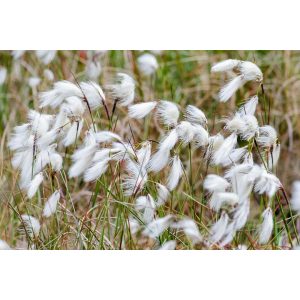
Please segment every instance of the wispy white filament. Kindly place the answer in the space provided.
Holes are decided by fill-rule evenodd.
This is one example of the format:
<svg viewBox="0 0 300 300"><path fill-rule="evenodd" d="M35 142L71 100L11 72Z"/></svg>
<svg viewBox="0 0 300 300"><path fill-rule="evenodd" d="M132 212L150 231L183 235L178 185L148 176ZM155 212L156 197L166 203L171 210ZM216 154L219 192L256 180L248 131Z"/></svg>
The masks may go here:
<svg viewBox="0 0 300 300"><path fill-rule="evenodd" d="M48 64L55 58L57 50L37 50L36 53L37 56L43 64L47 65Z"/></svg>
<svg viewBox="0 0 300 300"><path fill-rule="evenodd" d="M124 73L118 73L116 77L116 79L117 83L115 84L109 85L108 88L110 90L113 97L120 105L121 106L127 106L131 104L134 100L135 94L135 83L133 79L128 75Z"/></svg>
<svg viewBox="0 0 300 300"><path fill-rule="evenodd" d="M192 141L194 137L195 130L193 125L190 123L186 121L181 121L176 127L179 139L184 143L182 144L186 144Z"/></svg>
<svg viewBox="0 0 300 300"><path fill-rule="evenodd" d="M0 250L11 250L11 248L6 241L2 240L0 240Z"/></svg>
<svg viewBox="0 0 300 300"><path fill-rule="evenodd" d="M146 76L152 75L156 71L158 67L158 63L156 58L153 54L149 53L145 53L138 57L137 62L140 72Z"/></svg>
<svg viewBox="0 0 300 300"><path fill-rule="evenodd" d="M151 153L151 143L148 141L144 142L143 141L141 148L138 150L136 152L137 159L140 165L144 167L146 167L150 159Z"/></svg>
<svg viewBox="0 0 300 300"><path fill-rule="evenodd" d="M258 102L258 98L257 96L253 96L243 105L239 108L238 113L241 115L239 116L250 115L254 115L255 113Z"/></svg>
<svg viewBox="0 0 300 300"><path fill-rule="evenodd" d="M45 92L40 93L39 97L40 103L40 107L51 106L49 107L55 108L62 104L64 100L68 97L73 96L82 97L82 92L80 88L78 86L71 82L67 81L60 81L55 83L53 89Z"/></svg>
<svg viewBox="0 0 300 300"><path fill-rule="evenodd" d="M268 153L268 168L271 170L276 167L280 156L280 148L281 148L279 143L275 143L271 149L270 153Z"/></svg>
<svg viewBox="0 0 300 300"><path fill-rule="evenodd" d="M240 63L240 61L239 60L231 59L227 59L229 60L225 60L218 63L214 64L211 70L213 72L223 72L230 71L237 67Z"/></svg>
<svg viewBox="0 0 300 300"><path fill-rule="evenodd" d="M175 189L179 182L179 181L183 174L182 164L178 154L171 159L171 169L168 177L167 184L168 189L171 191Z"/></svg>
<svg viewBox="0 0 300 300"><path fill-rule="evenodd" d="M81 89L86 101L89 103L89 107L92 109L90 110L94 110L102 106L105 102L105 97L104 93L102 89L97 83L91 81L89 82L81 82L80 85Z"/></svg>
<svg viewBox="0 0 300 300"><path fill-rule="evenodd" d="M257 139L258 144L263 147L270 147L276 143L277 139L277 135L276 131L273 127L269 125L266 125L259 128L259 135Z"/></svg>
<svg viewBox="0 0 300 300"><path fill-rule="evenodd" d="M236 69L240 74L234 78L221 89L219 96L222 103L228 101L233 94L248 81L253 81L262 82L263 78L263 75L261 71L254 63L248 61L228 60L223 61L217 64L212 67L212 72L221 72L230 71Z"/></svg>
<svg viewBox="0 0 300 300"><path fill-rule="evenodd" d="M176 125L178 121L179 115L179 110L176 104L173 103L169 101L163 100L161 100L158 105L157 108L157 114L158 118L161 122L163 124L166 126L171 127Z"/></svg>
<svg viewBox="0 0 300 300"><path fill-rule="evenodd" d="M150 101L152 102L148 102L140 103L129 106L128 113L130 118L139 119L141 119L148 115L152 110L156 107L157 103L156 101Z"/></svg>
<svg viewBox="0 0 300 300"><path fill-rule="evenodd" d="M85 72L86 70L87 77L91 80L97 81L99 76L100 76L102 69L101 65L99 61L97 61L91 60L87 62Z"/></svg>
<svg viewBox="0 0 300 300"><path fill-rule="evenodd" d="M164 185L157 183L157 199L156 206L158 207L165 204L170 194L169 191Z"/></svg>
<svg viewBox="0 0 300 300"><path fill-rule="evenodd" d="M210 200L210 208L218 212L222 207L233 207L238 204L239 200L239 198L237 194L236 193L228 192L216 192L215 194L214 192Z"/></svg>
<svg viewBox="0 0 300 300"><path fill-rule="evenodd" d="M172 241L168 241L163 244L158 250L175 250L176 246L176 244L177 244L175 240L170 240Z"/></svg>
<svg viewBox="0 0 300 300"><path fill-rule="evenodd" d="M292 209L298 213L300 213L300 181L298 180L293 182L292 188L291 203Z"/></svg>
<svg viewBox="0 0 300 300"><path fill-rule="evenodd" d="M72 156L72 159L73 163L69 170L69 177L71 178L76 177L82 174L86 170L89 168L92 162L93 157L97 149L97 145L92 143L92 144L85 146L81 147L80 149L76 150Z"/></svg>
<svg viewBox="0 0 300 300"><path fill-rule="evenodd" d="M244 85L246 81L245 81L243 76L241 75L239 75L227 83L221 90L219 94L219 98L221 102L227 102L238 89Z"/></svg>
<svg viewBox="0 0 300 300"><path fill-rule="evenodd" d="M119 135L109 131L100 131L95 134L96 141L99 143L103 143L108 142L115 140L121 141L121 137Z"/></svg>
<svg viewBox="0 0 300 300"><path fill-rule="evenodd" d="M49 198L45 204L43 211L43 216L47 218L54 214L56 211L57 205L60 198L60 190L56 190Z"/></svg>
<svg viewBox="0 0 300 300"><path fill-rule="evenodd" d="M37 237L39 234L41 226L39 222L35 217L28 215L24 215L26 214L22 215L21 216L22 222L24 226L24 228L26 232L29 236L33 238L33 237Z"/></svg>
<svg viewBox="0 0 300 300"><path fill-rule="evenodd" d="M143 232L143 235L147 236L154 239L154 238L158 238L163 232L164 231L170 226L173 216L169 215L165 216L165 217L157 219L146 225L146 227Z"/></svg>
<svg viewBox="0 0 300 300"><path fill-rule="evenodd" d="M273 197L279 188L282 186L280 180L273 174L266 172L268 171L263 170L259 178L255 184L254 188L255 192L259 193L260 194L266 193L268 196L269 197Z"/></svg>
<svg viewBox="0 0 300 300"><path fill-rule="evenodd" d="M178 140L178 134L176 128L169 131L169 133L160 141L159 145L159 149L163 151L169 151L173 149Z"/></svg>
<svg viewBox="0 0 300 300"><path fill-rule="evenodd" d="M221 164L224 166L228 166L232 164L234 164L240 161L246 154L248 150L246 146L245 147L233 149L231 153L221 161Z"/></svg>
<svg viewBox="0 0 300 300"><path fill-rule="evenodd" d="M158 151L153 154L151 158L147 167L149 171L155 172L156 173L162 170L168 163L170 155L170 151L168 150L162 149L158 149Z"/></svg>
<svg viewBox="0 0 300 300"><path fill-rule="evenodd" d="M74 122L71 126L67 132L65 137L64 138L62 142L65 147L67 147L75 143L76 140L79 136L81 132L83 125L83 120L78 121L80 122Z"/></svg>
<svg viewBox="0 0 300 300"><path fill-rule="evenodd" d="M196 147L203 147L208 145L209 143L209 135L207 131L200 125L196 124L193 124L193 129L194 133L193 140L195 143Z"/></svg>
<svg viewBox="0 0 300 300"><path fill-rule="evenodd" d="M186 108L185 115L186 120L191 123L195 123L198 124L203 125L207 124L207 120L205 114L198 108L192 105L188 105Z"/></svg>
<svg viewBox="0 0 300 300"><path fill-rule="evenodd" d="M196 244L202 241L202 236L199 231L198 227L194 221L195 220L189 219L183 219L171 225L171 227L175 229L179 229L183 230L186 236L191 240L193 244Z"/></svg>
<svg viewBox="0 0 300 300"><path fill-rule="evenodd" d="M219 220L212 226L211 231L211 236L210 238L213 243L216 243L221 240L222 236L223 237L226 230L229 219L228 214L223 212Z"/></svg>
<svg viewBox="0 0 300 300"><path fill-rule="evenodd" d="M44 179L43 176L42 172L35 175L35 176L30 183L27 191L27 195L30 200L33 196L34 196L43 180Z"/></svg>
<svg viewBox="0 0 300 300"><path fill-rule="evenodd" d="M230 185L230 183L225 179L217 175L211 174L209 175L207 175L204 181L203 185L204 189L210 192L210 193L219 192L225 192L226 190Z"/></svg>
<svg viewBox="0 0 300 300"><path fill-rule="evenodd" d="M273 215L272 211L270 207L268 207L263 213L262 215L263 221L259 229L259 243L262 244L266 244L269 240L272 234L273 228Z"/></svg>
<svg viewBox="0 0 300 300"><path fill-rule="evenodd" d="M235 147L237 143L237 137L235 133L233 133L228 137L227 137L218 149L214 152L213 159L214 164L219 165L217 164L221 164L224 159L227 159L230 154Z"/></svg>
<svg viewBox="0 0 300 300"><path fill-rule="evenodd" d="M84 173L84 181L89 182L93 181L101 177L106 171L108 167L108 164L110 159L108 158L105 159L97 162L94 165L87 169Z"/></svg>
<svg viewBox="0 0 300 300"><path fill-rule="evenodd" d="M148 224L153 221L155 212L155 208L156 208L154 199L152 197L149 193L147 196L141 196L136 199L136 201L135 208L143 213L143 221L147 224Z"/></svg>

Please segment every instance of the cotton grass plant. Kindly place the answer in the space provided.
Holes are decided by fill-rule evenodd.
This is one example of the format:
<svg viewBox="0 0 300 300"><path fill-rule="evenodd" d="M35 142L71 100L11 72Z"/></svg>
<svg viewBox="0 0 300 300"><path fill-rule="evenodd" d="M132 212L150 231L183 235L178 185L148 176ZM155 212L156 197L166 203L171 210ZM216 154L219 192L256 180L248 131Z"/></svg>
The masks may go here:
<svg viewBox="0 0 300 300"><path fill-rule="evenodd" d="M141 85L152 84L148 79L160 70L159 59L154 53L146 53L139 56L136 61L135 73L115 72L109 82L103 83L99 79L102 69L100 62L95 60L98 54L90 53L86 58L86 80L79 80L75 74L68 80L53 81L57 74L47 69L47 65L56 59L57 51L36 51L35 56L46 66L43 72L48 81L47 88L36 93L37 108L28 108L26 122L14 127L6 144L11 154L11 166L21 203L9 197L5 198L6 208L18 217L15 224L18 228L14 244L3 240L0 245L4 249L12 248L41 249L162 249L294 249L299 243L296 215L300 206L298 182L294 186L291 204L280 176L276 174L277 164L280 164L280 139L275 128L269 122L267 99L263 86L264 76L258 65L252 62L230 59L216 63L211 69L212 73L230 73L234 77L221 88L217 99L212 101L216 105L228 105L239 89L245 90L251 84L251 93L232 109L228 116L216 115L213 123L203 107L192 103L186 105L178 104L171 99L143 98L137 92ZM27 53L12 52L13 60L16 64ZM257 109L267 117L261 119ZM155 124L155 129L149 130L151 124ZM30 203L35 210L28 209Z"/></svg>

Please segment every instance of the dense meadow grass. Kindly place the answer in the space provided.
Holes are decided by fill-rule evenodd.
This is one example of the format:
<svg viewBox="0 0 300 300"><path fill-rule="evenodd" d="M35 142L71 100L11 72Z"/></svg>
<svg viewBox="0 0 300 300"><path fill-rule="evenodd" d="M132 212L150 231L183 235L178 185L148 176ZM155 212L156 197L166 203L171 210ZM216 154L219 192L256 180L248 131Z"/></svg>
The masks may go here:
<svg viewBox="0 0 300 300"><path fill-rule="evenodd" d="M297 210L291 203L293 181L300 180L300 52L294 51L57 51L51 59L33 51L18 54L7 51L0 51L0 68L5 68L7 73L0 87L0 236L4 247L18 249L162 249L297 249L299 225L297 219ZM114 132L122 138L122 143L129 143L134 155L142 148L151 145L151 156L155 153L159 143L167 131L154 113L140 119L131 118L128 112L128 105L119 105L115 95L110 91L117 73L126 73L134 79L135 85L134 103L163 100L167 100L178 105L181 121L187 105L193 105L204 112L208 123L202 126L212 136L220 133L226 137L230 134L224 128L224 118L231 119L242 104L251 97L257 95L258 99L255 115L260 126L269 124L275 128L281 146L278 164L269 170L278 177L281 183L275 194L270 196L253 192L249 196L250 209L245 225L236 230L228 243L219 243L227 237L223 232L223 239L212 241L214 224L227 215L230 221L238 204L215 211L210 204L210 193L202 186L208 174L224 175L229 166L211 165L207 159L207 148L194 146L192 142L178 142L171 153L181 158L180 179L175 188L169 188L169 194L160 206L156 204L159 199L158 183L166 186L170 172L169 165L158 173L152 172L147 173L147 181L141 189L130 194L125 192L124 183L129 172L124 160L110 161L105 172L95 180L84 180L82 175L70 176L69 170L74 163L72 156L76 150L81 149L87 130ZM82 116L82 131L76 135L75 142L65 146L58 144L59 152L63 159L62 166L58 171L48 166L43 170L44 180L32 197L28 197L28 193L20 184L20 170L12 166L14 151L7 146L13 132L14 127L27 122L27 115L30 109L43 113L57 114L58 110L47 106L40 108L40 93L51 90L55 81L68 80L76 84L90 79L100 85L105 93L105 105L93 110L88 107ZM212 65L227 59L233 59L253 62L261 69L264 83L247 82L233 94L227 102L219 102L219 91L234 73L211 73ZM268 161L269 150L261 149L254 138L246 142L238 138L238 147L245 147L251 152L256 163L262 165ZM157 67L150 75L140 66L139 59L144 53L150 53L157 59ZM266 242L260 238L261 223L266 222L263 214L268 206L271 210L271 232ZM45 215L45 202L58 189L59 199L55 211ZM102 144L101 148L111 147L111 139ZM35 217L28 220L24 215ZM78 125L78 120L70 120ZM152 223L159 220L163 223Z"/></svg>

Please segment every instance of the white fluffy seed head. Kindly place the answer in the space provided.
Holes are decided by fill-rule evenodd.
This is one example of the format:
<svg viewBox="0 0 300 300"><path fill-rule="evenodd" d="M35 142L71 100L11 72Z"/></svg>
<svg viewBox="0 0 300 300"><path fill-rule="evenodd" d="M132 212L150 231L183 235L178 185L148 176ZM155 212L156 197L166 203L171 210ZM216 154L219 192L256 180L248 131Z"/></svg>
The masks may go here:
<svg viewBox="0 0 300 300"><path fill-rule="evenodd" d="M207 124L207 120L205 114L198 108L192 105L188 105L186 108L185 115L186 120L191 123L195 123L198 124L203 125Z"/></svg>
<svg viewBox="0 0 300 300"><path fill-rule="evenodd" d="M96 142L99 143L105 143L113 141L113 140L122 141L121 137L117 134L109 131L100 131L95 134Z"/></svg>
<svg viewBox="0 0 300 300"><path fill-rule="evenodd" d="M94 110L102 106L105 102L105 97L104 93L102 89L97 83L91 81L89 82L81 82L80 85L81 89L86 101L89 103L89 107L92 109L90 110Z"/></svg>
<svg viewBox="0 0 300 300"><path fill-rule="evenodd" d="M83 146L83 147L77 150L76 150L72 156L73 163L69 170L69 176L70 178L77 177L90 167L91 163L92 163L93 157L97 149L97 145L95 144L91 144L87 146Z"/></svg>
<svg viewBox="0 0 300 300"><path fill-rule="evenodd" d="M48 80L51 81L53 81L55 77L54 76L53 72L49 69L45 69L43 72L44 77Z"/></svg>
<svg viewBox="0 0 300 300"><path fill-rule="evenodd" d="M7 74L7 69L3 67L0 67L0 86L5 82Z"/></svg>
<svg viewBox="0 0 300 300"><path fill-rule="evenodd" d="M151 143L148 141L144 142L143 142L140 149L136 151L137 160L141 166L146 167L150 159L151 153Z"/></svg>
<svg viewBox="0 0 300 300"><path fill-rule="evenodd" d="M28 84L31 88L35 88L41 83L41 79L42 78L33 76L29 78L28 80Z"/></svg>
<svg viewBox="0 0 300 300"><path fill-rule="evenodd" d="M30 110L27 117L29 122L31 126L31 130L34 135L42 136L43 135L47 132L50 126L50 122L52 121L53 117L50 115L42 114L36 111L32 110Z"/></svg>
<svg viewBox="0 0 300 300"><path fill-rule="evenodd" d="M11 248L6 241L2 240L0 240L0 250L11 250Z"/></svg>
<svg viewBox="0 0 300 300"><path fill-rule="evenodd" d="M129 217L129 223L130 233L133 234L137 233L139 230L141 226L140 222L134 218L133 217Z"/></svg>
<svg viewBox="0 0 300 300"><path fill-rule="evenodd" d="M268 197L272 198L281 186L282 186L280 180L273 174L269 173L265 170L262 170L260 176L254 186L254 189L256 193L262 194L266 193Z"/></svg>
<svg viewBox="0 0 300 300"><path fill-rule="evenodd" d="M221 208L227 208L231 209L237 205L239 201L239 198L237 194L236 193L228 192L214 192L210 200L210 208L218 212Z"/></svg>
<svg viewBox="0 0 300 300"><path fill-rule="evenodd" d="M53 61L54 57L55 58L57 50L36 50L36 55L41 62L46 65Z"/></svg>
<svg viewBox="0 0 300 300"><path fill-rule="evenodd" d="M147 196L141 196L136 199L135 208L137 210L142 212L143 214L143 221L147 224L148 224L153 221L155 212L155 208L156 208L154 199L152 197L149 193Z"/></svg>
<svg viewBox="0 0 300 300"><path fill-rule="evenodd" d="M147 236L154 239L159 237L170 225L173 218L173 216L169 215L166 216L158 219L157 219L146 225L146 227L143 232L143 235Z"/></svg>
<svg viewBox="0 0 300 300"><path fill-rule="evenodd" d="M226 231L229 220L227 213L223 212L221 215L221 216L217 222L212 226L211 230L211 234L210 239L212 243L216 243L220 241L224 235Z"/></svg>
<svg viewBox="0 0 300 300"><path fill-rule="evenodd" d="M82 100L82 99L76 96L66 97L65 103L62 104L60 109L64 111L66 116L74 118L82 117L85 111L86 106L85 105Z"/></svg>
<svg viewBox="0 0 300 300"><path fill-rule="evenodd" d="M252 138L257 135L259 131L259 127L258 122L255 116L251 115L246 115L242 116L244 123L244 124L243 128L239 132L243 140L248 140Z"/></svg>
<svg viewBox="0 0 300 300"><path fill-rule="evenodd" d="M228 59L215 64L213 66L211 69L211 72L223 72L230 71L237 67L241 62L240 60L230 59Z"/></svg>
<svg viewBox="0 0 300 300"><path fill-rule="evenodd" d="M27 195L30 200L33 196L34 196L38 189L44 178L42 172L41 172L36 175L35 176L30 183L27 190Z"/></svg>
<svg viewBox="0 0 300 300"><path fill-rule="evenodd" d="M270 153L268 153L268 169L273 170L277 165L280 155L280 143L275 143L271 149Z"/></svg>
<svg viewBox="0 0 300 300"><path fill-rule="evenodd" d="M248 81L253 81L262 82L263 78L263 75L261 71L254 63L247 61L230 60L226 60L217 64L212 68L212 72L221 72L236 69L239 71L239 75L235 77L224 86L221 90L219 96L220 102L224 102L228 101L237 90L241 87Z"/></svg>
<svg viewBox="0 0 300 300"><path fill-rule="evenodd" d="M221 90L219 94L219 98L220 102L227 102L233 95L238 89L244 85L246 81L245 81L243 76L242 75L238 75L240 76L237 76L227 83Z"/></svg>
<svg viewBox="0 0 300 300"><path fill-rule="evenodd" d="M63 159L61 155L55 152L51 152L53 153L50 153L49 158L50 163L53 170L57 172L61 170L63 161Z"/></svg>
<svg viewBox="0 0 300 300"><path fill-rule="evenodd" d="M93 165L84 172L84 181L86 182L90 182L96 180L102 176L106 171L108 167L108 164L110 160L111 159L107 158L93 164Z"/></svg>
<svg viewBox="0 0 300 300"><path fill-rule="evenodd" d="M12 151L19 150L26 148L31 144L30 142L31 128L29 123L27 123L22 125L14 127L14 132L10 138L8 144L8 146ZM33 136L32 143L32 147L33 145L33 141L34 137Z"/></svg>
<svg viewBox="0 0 300 300"><path fill-rule="evenodd" d="M135 83L133 79L128 75L124 73L118 73L116 77L117 84L108 85L110 86L106 87L111 91L112 96L116 102L120 104L120 106L127 106L131 104L134 100L135 94Z"/></svg>
<svg viewBox="0 0 300 300"><path fill-rule="evenodd" d="M262 244L266 244L269 240L272 234L273 228L273 215L272 211L270 207L268 207L263 213L262 215L263 221L259 229L259 243Z"/></svg>
<svg viewBox="0 0 300 300"><path fill-rule="evenodd" d="M175 240L171 240L166 242L157 250L175 250L177 244Z"/></svg>
<svg viewBox="0 0 300 300"><path fill-rule="evenodd" d="M298 213L300 213L300 181L298 180L296 181L294 181L292 186L292 190L291 203L292 209Z"/></svg>
<svg viewBox="0 0 300 300"><path fill-rule="evenodd" d="M171 127L176 126L178 121L179 115L179 110L176 104L166 100L161 100L158 105L157 108L157 115L160 122L166 126Z"/></svg>
<svg viewBox="0 0 300 300"><path fill-rule="evenodd" d="M216 166L217 165L221 164L223 160L228 158L228 157L235 147L237 143L237 137L235 133L233 133L228 137L226 138L218 149L214 152L213 157L213 162Z"/></svg>
<svg viewBox="0 0 300 300"><path fill-rule="evenodd" d="M67 81L59 81L54 84L54 85L53 89L45 92L40 93L39 96L40 108L44 107L49 106L53 108L60 106L67 97L75 96L79 97L83 97L81 89L78 86L71 82Z"/></svg>
<svg viewBox="0 0 300 300"><path fill-rule="evenodd" d="M276 131L273 127L269 125L264 125L266 126L259 127L259 135L257 139L258 144L263 147L266 148L270 147L276 143L277 141L277 135Z"/></svg>
<svg viewBox="0 0 300 300"><path fill-rule="evenodd" d="M262 82L263 80L263 76L262 72L259 67L255 64L251 62L247 61L243 61L239 66L239 69L241 73L244 77L246 81L253 81Z"/></svg>
<svg viewBox="0 0 300 300"><path fill-rule="evenodd" d="M128 110L128 114L130 118L139 119L141 119L145 117L156 107L157 103L156 101L150 101L152 102L148 102L140 103L129 106Z"/></svg>
<svg viewBox="0 0 300 300"><path fill-rule="evenodd" d="M243 105L239 108L238 112L240 116L249 115L254 115L255 113L258 102L258 98L257 96L253 96Z"/></svg>
<svg viewBox="0 0 300 300"><path fill-rule="evenodd" d="M175 189L179 182L179 181L183 174L183 170L182 163L178 155L175 155L171 160L171 169L168 177L167 184L168 189L171 191Z"/></svg>
<svg viewBox="0 0 300 300"><path fill-rule="evenodd" d="M174 128L165 136L163 138L160 142L159 145L159 149L163 151L169 151L173 149L178 140L178 134L176 128Z"/></svg>
<svg viewBox="0 0 300 300"><path fill-rule="evenodd" d="M147 171L145 167L140 165L140 164L128 158L126 161L126 165L125 169L128 174L127 175L124 179L122 185L124 191L124 195L127 196L131 196L136 194L142 191L147 181L148 177Z"/></svg>
<svg viewBox="0 0 300 300"><path fill-rule="evenodd" d="M101 73L102 69L101 65L99 61L91 60L87 62L85 70L87 76L90 80L97 81Z"/></svg>
<svg viewBox="0 0 300 300"><path fill-rule="evenodd" d="M176 127L177 132L179 139L184 143L182 144L186 144L192 141L194 137L195 131L195 127L190 123L186 121L181 121Z"/></svg>
<svg viewBox="0 0 300 300"><path fill-rule="evenodd" d="M227 180L222 177L218 176L219 175L209 174L211 175L207 175L204 181L203 185L204 189L211 193L218 192L224 192L229 188L230 184Z"/></svg>
<svg viewBox="0 0 300 300"><path fill-rule="evenodd" d="M209 135L207 131L200 125L196 124L193 124L193 129L194 133L193 140L195 143L196 147L203 147L208 145L209 143Z"/></svg>
<svg viewBox="0 0 300 300"><path fill-rule="evenodd" d="M152 75L156 71L158 67L158 63L156 58L153 54L147 53L145 53L138 57L137 62L140 72L146 76Z"/></svg>
<svg viewBox="0 0 300 300"><path fill-rule="evenodd" d="M147 167L148 170L156 173L162 170L168 163L170 155L170 150L160 149L157 150L152 156Z"/></svg>
<svg viewBox="0 0 300 300"><path fill-rule="evenodd" d="M169 190L164 185L157 183L157 197L156 206L159 207L165 204L170 194Z"/></svg>
<svg viewBox="0 0 300 300"><path fill-rule="evenodd" d="M83 120L81 120L77 122L73 122L71 126L68 130L65 136L62 141L63 145L66 147L70 146L70 145L74 144L80 135L83 125Z"/></svg>
<svg viewBox="0 0 300 300"><path fill-rule="evenodd" d="M245 126L245 123L242 117L238 114L237 114L231 119L225 119L225 126L224 128L229 131L238 133L243 131Z"/></svg>
<svg viewBox="0 0 300 300"><path fill-rule="evenodd" d="M225 156L220 163L221 165L226 166L227 166L238 163L241 159L243 159L246 154L247 154L248 150L247 146L245 146L245 147L233 149L226 158Z"/></svg>
<svg viewBox="0 0 300 300"><path fill-rule="evenodd" d="M22 223L23 226L24 224L24 229L21 231L25 230L28 235L32 238L36 237L40 234L39 233L41 226L39 222L35 217L29 215L23 214L25 215L21 215Z"/></svg>
<svg viewBox="0 0 300 300"><path fill-rule="evenodd" d="M224 137L219 133L217 135L211 136L208 139L208 146L205 154L205 158L206 160L210 160L213 158L213 154L220 148L224 141Z"/></svg>
<svg viewBox="0 0 300 300"><path fill-rule="evenodd" d="M54 214L56 211L57 205L59 201L60 197L60 190L56 190L49 198L45 204L43 211L43 216L47 218Z"/></svg>
<svg viewBox="0 0 300 300"><path fill-rule="evenodd" d="M202 235L201 235L197 225L196 224L194 220L186 218L187 219L184 219L172 224L171 227L175 229L182 229L185 234L192 242L192 244L196 244L202 241L203 239Z"/></svg>

